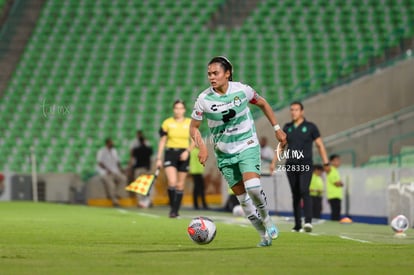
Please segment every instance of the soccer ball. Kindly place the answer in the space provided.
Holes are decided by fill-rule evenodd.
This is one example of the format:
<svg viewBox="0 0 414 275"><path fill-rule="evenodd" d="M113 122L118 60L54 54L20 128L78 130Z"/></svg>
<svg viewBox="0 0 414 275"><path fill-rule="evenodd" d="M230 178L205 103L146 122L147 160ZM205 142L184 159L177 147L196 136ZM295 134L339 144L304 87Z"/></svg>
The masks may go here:
<svg viewBox="0 0 414 275"><path fill-rule="evenodd" d="M244 212L241 205L238 205L234 206L234 207L232 211L233 215L234 216L238 217L242 217L244 216Z"/></svg>
<svg viewBox="0 0 414 275"><path fill-rule="evenodd" d="M197 217L192 219L187 229L188 234L191 240L200 245L205 244L212 242L215 237L216 233L216 227L213 221L210 219L206 217Z"/></svg>
<svg viewBox="0 0 414 275"><path fill-rule="evenodd" d="M402 233L408 229L409 227L409 222L407 218L403 215L399 215L395 217L394 217L391 222L391 228L397 233Z"/></svg>

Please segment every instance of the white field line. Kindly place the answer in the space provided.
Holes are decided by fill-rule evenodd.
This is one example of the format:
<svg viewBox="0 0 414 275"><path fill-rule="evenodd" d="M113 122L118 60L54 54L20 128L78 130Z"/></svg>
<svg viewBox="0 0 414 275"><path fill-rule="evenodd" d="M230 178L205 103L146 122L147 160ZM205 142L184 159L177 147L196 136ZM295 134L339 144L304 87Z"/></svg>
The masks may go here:
<svg viewBox="0 0 414 275"><path fill-rule="evenodd" d="M161 218L159 217L161 216L152 214L144 213L137 213L138 215L152 218Z"/></svg>
<svg viewBox="0 0 414 275"><path fill-rule="evenodd" d="M142 216L154 218L160 218L160 216L159 215L144 213L132 211L127 210L123 209L117 209L117 213L118 212L122 214L132 214L130 213L136 214Z"/></svg>
<svg viewBox="0 0 414 275"><path fill-rule="evenodd" d="M342 235L339 235L340 238L343 239L354 241L362 243L372 243L372 242L365 240L353 238Z"/></svg>
<svg viewBox="0 0 414 275"><path fill-rule="evenodd" d="M117 208L116 211L122 214L126 214L130 212L124 209L121 209Z"/></svg>

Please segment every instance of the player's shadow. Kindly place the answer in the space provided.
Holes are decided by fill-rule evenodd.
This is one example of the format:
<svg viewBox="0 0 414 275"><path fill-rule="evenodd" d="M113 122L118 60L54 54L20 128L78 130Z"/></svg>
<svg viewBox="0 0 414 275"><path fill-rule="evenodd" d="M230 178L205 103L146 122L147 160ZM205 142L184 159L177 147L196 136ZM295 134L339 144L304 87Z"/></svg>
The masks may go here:
<svg viewBox="0 0 414 275"><path fill-rule="evenodd" d="M125 253L130 254L136 254L157 253L171 253L192 252L213 251L225 251L240 250L253 249L258 247L250 246L245 246L243 247L233 247L221 248L207 247L200 249L201 247L184 248L168 249L155 249L147 250L145 249L141 250L137 249L131 250L126 251Z"/></svg>

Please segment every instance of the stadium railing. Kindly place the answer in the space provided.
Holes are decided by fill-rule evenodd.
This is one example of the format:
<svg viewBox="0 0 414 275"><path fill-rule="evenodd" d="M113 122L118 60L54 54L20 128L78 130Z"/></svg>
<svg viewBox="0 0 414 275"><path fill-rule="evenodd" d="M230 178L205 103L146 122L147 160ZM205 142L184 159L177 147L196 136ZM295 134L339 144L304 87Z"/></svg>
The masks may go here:
<svg viewBox="0 0 414 275"><path fill-rule="evenodd" d="M404 108L399 111L368 122L357 126L347 130L324 138L324 143L327 145L334 145L351 138L357 135L361 135L361 133L374 131L373 130L385 127L391 123L397 122L401 119L407 117L407 115L414 115L414 106L411 106Z"/></svg>
<svg viewBox="0 0 414 275"><path fill-rule="evenodd" d="M368 122L339 133L324 138L324 142L326 146L334 146L346 141L350 140L355 137L370 133L377 130L382 129L392 124L410 117L414 116L414 106L409 106L399 111ZM362 166L376 165L382 164L386 166L396 165L396 166L400 167L404 166L404 157L414 155L414 149L410 150L402 151L395 153L394 148L397 143L403 140L412 139L414 140L414 132L411 132L393 137L388 141L388 154L371 156L368 161L362 164ZM352 166L356 167L357 152L351 148L335 152L340 155L350 155ZM315 157L315 161L319 161L321 160Z"/></svg>
<svg viewBox="0 0 414 275"><path fill-rule="evenodd" d="M389 142L388 147L389 163L393 163L395 159L396 158L398 162L398 166L401 167L402 163L402 157L406 155L413 154L414 156L414 149L411 153L411 151L405 152L401 152L397 154L394 154L394 145L404 140L408 140L410 139L414 141L414 132L410 132L404 134L393 137Z"/></svg>

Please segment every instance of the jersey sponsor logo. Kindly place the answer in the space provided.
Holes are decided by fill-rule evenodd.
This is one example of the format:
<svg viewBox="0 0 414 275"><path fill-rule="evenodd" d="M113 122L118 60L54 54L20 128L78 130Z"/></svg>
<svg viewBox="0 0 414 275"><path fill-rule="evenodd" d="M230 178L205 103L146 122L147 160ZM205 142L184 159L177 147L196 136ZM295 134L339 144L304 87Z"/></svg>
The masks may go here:
<svg viewBox="0 0 414 275"><path fill-rule="evenodd" d="M240 106L242 102L240 98L237 96L235 96L233 101L235 106L238 107Z"/></svg>
<svg viewBox="0 0 414 275"><path fill-rule="evenodd" d="M237 126L236 128L227 129L227 133L231 133L238 130Z"/></svg>
<svg viewBox="0 0 414 275"><path fill-rule="evenodd" d="M224 122L228 122L233 118L236 116L236 111L232 109L227 110L223 111L222 112L223 115L222 120Z"/></svg>
<svg viewBox="0 0 414 275"><path fill-rule="evenodd" d="M210 106L210 109L213 111L217 111L218 109L219 108L223 106L225 106L230 104L233 102L226 102L224 103L218 104L214 104Z"/></svg>

